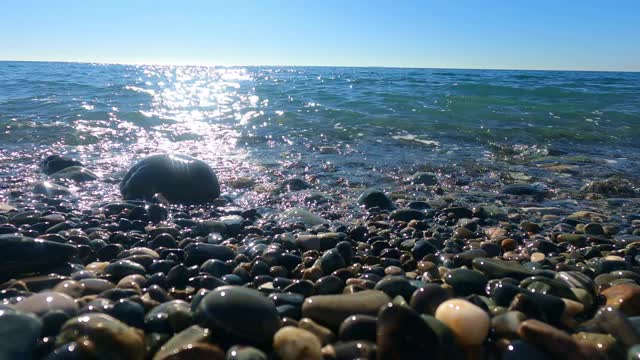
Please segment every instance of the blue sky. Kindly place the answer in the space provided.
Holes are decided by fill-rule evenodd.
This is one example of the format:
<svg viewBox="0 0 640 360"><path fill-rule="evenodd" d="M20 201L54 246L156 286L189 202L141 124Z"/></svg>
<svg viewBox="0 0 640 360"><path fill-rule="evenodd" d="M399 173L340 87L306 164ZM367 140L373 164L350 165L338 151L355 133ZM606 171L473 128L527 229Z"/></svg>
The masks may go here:
<svg viewBox="0 0 640 360"><path fill-rule="evenodd" d="M636 0L392 0L230 0L226 1L102 0L2 0L0 17L0 60L47 60L132 63L242 65L316 65L531 69L628 70L640 71L640 1Z"/></svg>

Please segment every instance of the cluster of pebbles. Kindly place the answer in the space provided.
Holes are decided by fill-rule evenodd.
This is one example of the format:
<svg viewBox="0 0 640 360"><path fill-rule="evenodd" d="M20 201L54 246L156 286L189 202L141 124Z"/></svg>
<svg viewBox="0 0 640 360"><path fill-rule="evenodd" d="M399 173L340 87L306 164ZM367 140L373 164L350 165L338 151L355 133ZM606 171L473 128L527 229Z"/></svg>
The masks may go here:
<svg viewBox="0 0 640 360"><path fill-rule="evenodd" d="M446 204L436 206L420 200L400 204L380 190L366 190L357 201L364 215L349 221L328 220L303 209L294 209L279 217L263 218L256 209L241 209L224 203L215 174L201 161L187 157L162 155L143 160L126 174L120 186L124 199L89 211L59 206L17 208L0 203L0 359L235 359L239 360L294 359L640 359L640 225L635 217L615 224L605 214L581 210L567 216L538 212L526 217L501 213L489 207ZM79 162L55 155L42 163L45 173L89 176ZM502 190L511 196L536 195L537 187L515 185ZM431 174L417 174L415 181L432 184L438 180Z"/></svg>

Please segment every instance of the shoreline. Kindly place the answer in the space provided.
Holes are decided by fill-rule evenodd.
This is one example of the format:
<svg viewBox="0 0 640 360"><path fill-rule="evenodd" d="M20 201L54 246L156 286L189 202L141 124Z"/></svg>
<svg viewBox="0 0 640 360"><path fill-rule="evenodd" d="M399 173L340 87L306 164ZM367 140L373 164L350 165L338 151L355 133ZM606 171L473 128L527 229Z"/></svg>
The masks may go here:
<svg viewBox="0 0 640 360"><path fill-rule="evenodd" d="M20 349L41 357L53 351L65 352L63 344L75 344L83 355L95 355L94 351L109 351L115 356L167 358L169 352L186 356L193 350L221 360L233 351L290 359L303 358L347 359L354 352L364 358L423 357L426 343L437 358L559 356L569 348L584 357L618 358L638 351L628 339L640 340L640 254L637 246L640 242L640 199L632 183L620 178L593 182L570 194L539 183L514 182L495 190L496 184L475 187L473 174L453 178L444 173L419 172L396 180L397 187L389 193L354 186L349 192L323 193L322 180L311 174L289 178L264 189L260 207L243 207L226 194L206 205L178 206L165 203L162 195L149 201L117 201L80 210L63 200L70 195L21 195L28 205L12 209L6 204L0 205L0 264L2 275L0 326L23 326L17 333L35 341ZM52 181L42 191L52 194L66 185L97 181L70 158L62 169L68 177ZM230 192L262 186L249 176L222 184ZM108 328L106 337L95 337L96 325ZM249 326L252 322L266 324L258 334ZM79 342L78 333L87 335L90 346ZM461 326L460 317L477 319ZM115 354L108 344L122 346ZM54 326L47 318L59 317Z"/></svg>

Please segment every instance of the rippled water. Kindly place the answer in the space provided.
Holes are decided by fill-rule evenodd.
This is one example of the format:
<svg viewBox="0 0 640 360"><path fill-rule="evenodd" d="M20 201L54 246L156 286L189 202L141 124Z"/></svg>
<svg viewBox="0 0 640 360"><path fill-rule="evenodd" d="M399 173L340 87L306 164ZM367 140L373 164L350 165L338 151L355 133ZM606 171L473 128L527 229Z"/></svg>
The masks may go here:
<svg viewBox="0 0 640 360"><path fill-rule="evenodd" d="M72 155L103 176L104 181L84 188L107 197L118 196L112 185L134 161L147 154L165 151L189 154L207 160L216 167L224 184L238 176L250 176L267 189L280 178L297 175L316 178L317 182L332 188L336 183L384 186L420 168L435 168L445 172L478 170L477 166L514 171L536 178L545 178L544 161L583 165L578 176L561 177L561 181L577 186L584 179L616 174L639 176L640 73L621 73L300 67L244 67L232 68L114 65L58 63L0 62L0 176L4 181L2 196L39 176L36 161L48 153L58 152ZM259 197L260 187L252 196Z"/></svg>

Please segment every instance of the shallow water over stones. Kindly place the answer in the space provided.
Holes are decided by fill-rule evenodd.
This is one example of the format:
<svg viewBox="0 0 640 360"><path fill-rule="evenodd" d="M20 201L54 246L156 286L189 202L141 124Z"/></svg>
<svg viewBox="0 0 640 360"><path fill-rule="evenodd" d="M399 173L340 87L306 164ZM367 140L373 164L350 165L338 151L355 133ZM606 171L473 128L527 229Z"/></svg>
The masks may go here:
<svg viewBox="0 0 640 360"><path fill-rule="evenodd" d="M68 358L172 359L189 358L234 359L472 359L569 357L616 358L639 352L634 346L640 338L640 236L640 209L629 200L624 207L600 205L620 203L611 199L581 207L537 186L519 185L491 193L478 191L445 195L446 174L416 176L413 181L401 176L396 191L352 189L357 196L326 196L327 201L295 202L322 188L313 177L290 177L265 192L272 202L293 201L284 208L242 206L237 197L223 194L203 204L179 204L163 195L100 204L85 210L62 202L66 194L42 194L47 202L0 207L0 268L3 278L0 287L0 332L15 332L0 354L33 354L37 357Z"/></svg>

